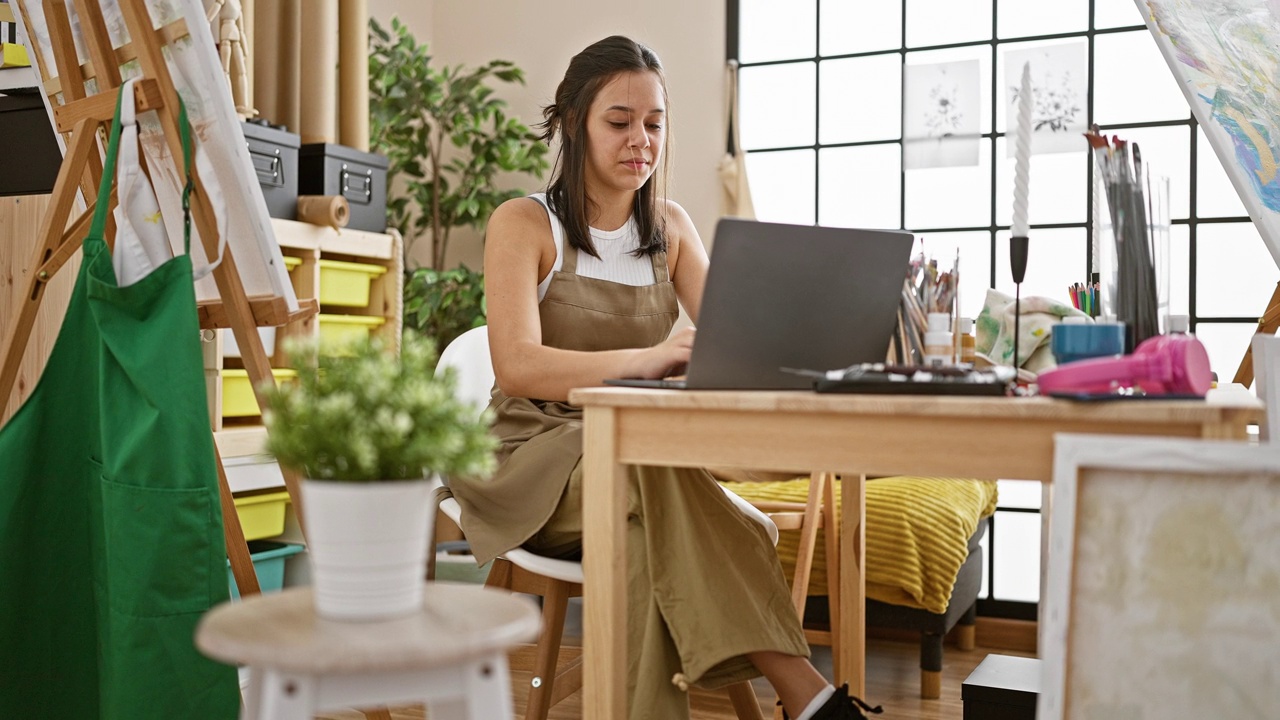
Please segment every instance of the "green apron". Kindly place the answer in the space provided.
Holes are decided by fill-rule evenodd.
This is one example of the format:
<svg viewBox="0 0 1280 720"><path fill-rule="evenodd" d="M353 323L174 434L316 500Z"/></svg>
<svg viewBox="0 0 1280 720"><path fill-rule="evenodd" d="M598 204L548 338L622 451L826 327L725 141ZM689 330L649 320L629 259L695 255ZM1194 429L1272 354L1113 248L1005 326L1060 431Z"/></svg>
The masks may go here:
<svg viewBox="0 0 1280 720"><path fill-rule="evenodd" d="M229 597L213 441L208 419L191 261L187 255L175 257L132 286L119 288L103 233L120 132L118 103L95 214L83 247L83 260L61 331L37 388L0 433L0 718L143 718L224 719L234 717L239 706L236 670L199 656L193 640L195 626L205 610ZM183 114L184 147L189 146Z"/></svg>

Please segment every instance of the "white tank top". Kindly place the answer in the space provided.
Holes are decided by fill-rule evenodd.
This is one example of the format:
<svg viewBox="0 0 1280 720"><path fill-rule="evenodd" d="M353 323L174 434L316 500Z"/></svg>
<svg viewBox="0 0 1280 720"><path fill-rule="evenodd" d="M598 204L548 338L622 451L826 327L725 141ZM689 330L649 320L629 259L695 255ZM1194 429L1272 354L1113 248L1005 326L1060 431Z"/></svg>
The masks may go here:
<svg viewBox="0 0 1280 720"><path fill-rule="evenodd" d="M654 284L655 280L652 260L647 255L638 257L632 254L639 246L639 236L635 220L632 216L621 228L611 231L588 228L600 259L581 252L578 256L576 273L582 276L610 281L631 286L644 286ZM552 277L562 267L566 237L564 226L556 215L547 208L545 193L529 195L540 202L547 210L553 234L556 256L552 269L538 284L538 297L540 303L544 297Z"/></svg>

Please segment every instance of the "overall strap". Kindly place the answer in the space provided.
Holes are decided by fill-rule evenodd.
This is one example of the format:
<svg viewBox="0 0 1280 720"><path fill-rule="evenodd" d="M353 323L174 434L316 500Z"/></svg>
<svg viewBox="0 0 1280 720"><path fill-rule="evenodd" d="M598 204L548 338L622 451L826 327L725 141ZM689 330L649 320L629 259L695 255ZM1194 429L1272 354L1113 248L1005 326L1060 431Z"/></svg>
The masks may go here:
<svg viewBox="0 0 1280 720"><path fill-rule="evenodd" d="M653 270L655 283L663 283L670 280L670 275L669 266L667 261L668 255L665 250L660 250L650 254Z"/></svg>

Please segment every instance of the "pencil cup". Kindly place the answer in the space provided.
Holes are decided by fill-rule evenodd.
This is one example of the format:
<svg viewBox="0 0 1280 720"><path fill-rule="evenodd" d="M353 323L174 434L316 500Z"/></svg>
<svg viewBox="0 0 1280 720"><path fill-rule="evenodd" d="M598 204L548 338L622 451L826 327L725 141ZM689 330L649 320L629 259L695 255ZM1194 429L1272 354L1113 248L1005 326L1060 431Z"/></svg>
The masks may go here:
<svg viewBox="0 0 1280 720"><path fill-rule="evenodd" d="M1121 355L1124 351L1125 336L1124 325L1119 323L1061 323L1053 326L1050 341L1051 351L1059 365L1080 360Z"/></svg>

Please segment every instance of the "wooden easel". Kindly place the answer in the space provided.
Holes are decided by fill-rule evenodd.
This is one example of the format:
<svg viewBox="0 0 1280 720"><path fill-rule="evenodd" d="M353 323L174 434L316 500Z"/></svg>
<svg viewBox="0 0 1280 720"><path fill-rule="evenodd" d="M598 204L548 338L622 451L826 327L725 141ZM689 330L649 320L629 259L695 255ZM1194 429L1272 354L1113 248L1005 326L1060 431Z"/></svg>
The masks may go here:
<svg viewBox="0 0 1280 720"><path fill-rule="evenodd" d="M40 230L25 297L0 349L0 403L9 399L47 283L80 247L90 225L103 169L98 133L111 122L121 81L120 65L136 59L144 72L136 87L135 107L138 112L156 111L172 158L183 158L178 122L179 98L161 48L189 34L183 19L155 30L144 0L120 0L120 7L132 41L117 49L112 46L98 0L73 0L91 62L79 64L67 9L62 0L42 0L57 76L51 76L34 47L31 54L40 68L44 91L50 98L56 127L66 140L66 152ZM262 383L275 382L257 328L306 319L318 311L317 301L301 302L298 310L290 312L283 296L248 298L229 245L222 250L222 262L213 272L220 300L200 303L199 321L200 328L230 328L239 345L247 371L262 405ZM221 458L214 444L228 557L241 597L260 592ZM192 164L191 214L208 258L218 256L219 234L212 205ZM301 494L297 473L282 468L285 485L301 523ZM83 192L89 207L68 224L78 191ZM16 0L26 28L32 27L26 4L37 0ZM114 243L115 225L109 221L105 236L109 246ZM85 81L92 78L97 82L97 94L87 95ZM54 95L63 94L63 104L57 106ZM114 188L109 203L116 204Z"/></svg>
<svg viewBox="0 0 1280 720"><path fill-rule="evenodd" d="M1277 287L1273 294L1266 310L1259 320L1256 333L1274 335L1280 327L1280 283L1277 283ZM1246 387L1251 386L1255 377L1252 353L1252 344L1246 350L1233 382L1242 384Z"/></svg>

